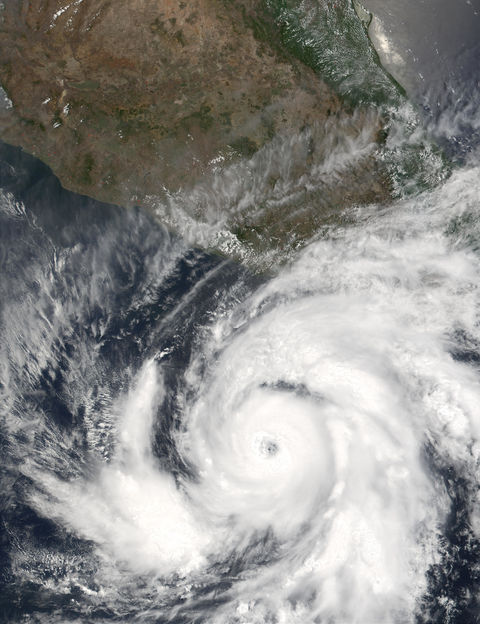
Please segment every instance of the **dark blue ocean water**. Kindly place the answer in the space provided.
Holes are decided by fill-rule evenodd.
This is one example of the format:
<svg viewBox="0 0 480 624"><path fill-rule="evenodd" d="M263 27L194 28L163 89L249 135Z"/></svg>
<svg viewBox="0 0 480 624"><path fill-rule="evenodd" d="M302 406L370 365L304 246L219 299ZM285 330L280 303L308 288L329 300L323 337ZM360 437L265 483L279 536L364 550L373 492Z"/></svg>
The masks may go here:
<svg viewBox="0 0 480 624"><path fill-rule="evenodd" d="M480 0L453 1L449 0L407 0L403 2L385 2L381 0L365 0L364 5L374 16L369 32L385 68L399 81L422 112L425 125L429 125L432 132L451 158L462 159L480 146L480 36Z"/></svg>
<svg viewBox="0 0 480 624"><path fill-rule="evenodd" d="M175 391L198 337L197 332L222 303L243 298L248 290L263 281L229 260L188 247L141 209L127 210L66 191L47 167L20 149L0 143L0 184L3 204L0 219L0 292L3 372L10 365L13 375L2 375L0 383L4 427L0 433L1 464L0 535L0 622L22 621L26 614L36 614L61 613L61 621L116 619L117 615L110 605L90 609L76 608L73 602L82 600L82 592L73 586L65 592L47 586L70 574L72 565L87 584L96 570L91 545L35 511L27 500L32 485L19 468L27 453L43 453L50 442L41 434L27 442L23 431L9 432L6 420L42 421L69 440L67 455L72 463L49 468L66 478L96 462L89 449L87 411L104 409L116 394L127 389L131 378L147 358L162 354L167 392L155 430L154 453L162 467L172 475L190 471L179 456L171 437L176 418ZM88 405L74 396L78 376L88 378ZM4 312L17 308L21 326L13 328ZM48 342L43 344L44 333L57 322ZM12 349L25 353L25 360L17 361ZM131 618L136 611L135 600L131 599ZM19 564L19 553L26 553L26 558ZM63 309L56 317L55 307Z"/></svg>

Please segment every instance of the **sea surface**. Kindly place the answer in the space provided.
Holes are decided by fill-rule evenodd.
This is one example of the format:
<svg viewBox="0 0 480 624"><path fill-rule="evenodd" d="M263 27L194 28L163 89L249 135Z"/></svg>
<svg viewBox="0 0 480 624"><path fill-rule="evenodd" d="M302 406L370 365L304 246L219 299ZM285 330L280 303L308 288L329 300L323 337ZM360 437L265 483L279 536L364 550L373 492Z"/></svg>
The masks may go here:
<svg viewBox="0 0 480 624"><path fill-rule="evenodd" d="M416 102L423 115L423 121L451 156L455 152L466 154L480 143L480 77L478 68L480 55L480 0L405 0L398 2L379 0L365 0L363 4L372 15L369 33L383 65L407 91L410 99Z"/></svg>
<svg viewBox="0 0 480 624"><path fill-rule="evenodd" d="M320 624L474 624L480 622L480 178L477 42L469 29L473 0L464 11L447 10L458 45L442 34L438 53L449 61L448 78L459 98L440 98L434 115L427 99L439 86L433 73L418 82L407 54L422 47L432 32L424 27L397 29L428 6L406 3L400 18L397 5L369 0L367 7L392 27L391 49L399 50L411 77L408 115L437 148L425 155L425 167L435 169L429 183L408 190L388 205L355 206L327 225L291 259L266 271L202 249L164 227L152 209L124 209L67 192L47 167L18 148L0 144L0 621L29 623ZM448 167L438 176L439 153ZM398 184L409 185L408 174L398 176Z"/></svg>

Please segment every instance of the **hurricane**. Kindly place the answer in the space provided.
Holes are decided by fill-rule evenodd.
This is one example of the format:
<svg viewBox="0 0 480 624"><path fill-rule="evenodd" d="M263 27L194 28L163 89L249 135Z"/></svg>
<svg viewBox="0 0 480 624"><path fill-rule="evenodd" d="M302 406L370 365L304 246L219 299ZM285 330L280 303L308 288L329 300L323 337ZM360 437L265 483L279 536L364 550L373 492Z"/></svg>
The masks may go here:
<svg viewBox="0 0 480 624"><path fill-rule="evenodd" d="M420 153L430 179L408 186L405 171L396 169L397 192L393 202L355 205L344 209L287 256L227 257L225 244L213 252L211 242L235 238L218 216L224 202L248 206L295 197L299 188L341 173L374 147L366 137L333 139L327 162L299 180L288 166L298 146L309 143L305 133L285 146L277 142L186 198L169 198L171 220L188 224L175 233L160 222L166 206L153 198L148 209L115 207L66 191L46 166L17 148L0 145L0 411L1 621L30 623L249 624L473 624L480 619L480 169L476 100L466 91L435 114L427 107L407 133L414 106L398 108L388 141L389 155L428 136L443 148ZM180 204L200 201L211 206L210 221L197 226ZM266 180L272 165L287 172L272 193ZM324 135L334 136L331 122Z"/></svg>
<svg viewBox="0 0 480 624"><path fill-rule="evenodd" d="M452 614L475 608L480 523L478 488L479 439L478 318L479 254L479 167L473 164L456 171L441 187L387 207L356 208L353 224L333 226L273 277L253 276L235 263L192 251L142 215L108 214L91 228L66 221L52 233L47 215L30 213L10 195L2 196L2 231L11 233L3 264L18 287L3 300L2 387L4 478L16 502L5 509L11 568L36 614L31 621L99 620L176 621L247 622L406 622L445 607ZM85 233L83 243L72 232L80 226ZM12 521L20 513L28 531ZM36 250L26 263L26 248ZM40 596L28 597L40 585Z"/></svg>

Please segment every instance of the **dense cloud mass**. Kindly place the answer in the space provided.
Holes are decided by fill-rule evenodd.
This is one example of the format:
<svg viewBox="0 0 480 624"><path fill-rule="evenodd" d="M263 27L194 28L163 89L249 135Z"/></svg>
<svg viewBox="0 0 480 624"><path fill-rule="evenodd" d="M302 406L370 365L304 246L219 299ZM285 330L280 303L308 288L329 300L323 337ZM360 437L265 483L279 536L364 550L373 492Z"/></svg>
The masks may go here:
<svg viewBox="0 0 480 624"><path fill-rule="evenodd" d="M479 382L478 377L479 169L473 164L457 171L439 188L388 207L370 206L352 212L349 226L333 225L275 276L258 278L230 262L189 250L141 212L133 213L86 203L80 216L71 217L76 208L49 177L24 184L28 191L18 191L21 167L11 159L10 189L2 194L3 297L1 358L4 466L2 480L9 499L3 502L4 546L3 580L10 622L24 614L27 621L88 621L193 622L403 622L444 617L446 621L475 621L478 541ZM50 208L38 200L50 196Z"/></svg>

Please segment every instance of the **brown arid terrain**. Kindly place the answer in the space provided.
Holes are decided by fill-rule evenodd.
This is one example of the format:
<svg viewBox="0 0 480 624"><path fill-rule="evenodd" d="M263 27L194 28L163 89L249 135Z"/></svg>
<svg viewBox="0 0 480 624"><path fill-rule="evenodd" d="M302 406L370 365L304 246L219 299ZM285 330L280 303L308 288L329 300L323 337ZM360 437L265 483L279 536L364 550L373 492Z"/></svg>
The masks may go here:
<svg viewBox="0 0 480 624"><path fill-rule="evenodd" d="M268 228L275 232L272 245L288 245L295 230L294 242L308 237L321 221L318 210L335 211L357 203L384 200L389 197L388 177L375 151L382 129L381 118L363 110L353 112L315 72L284 48L262 0L5 0L0 5L0 81L13 106L0 112L0 138L19 146L48 163L66 188L120 205L155 204L152 198L188 192L222 175L222 171L251 160L261 167L263 196L255 195L254 202L267 202L260 211L250 207L239 218L237 208L225 201L223 209L232 211L232 218L223 219L246 240ZM339 172L336 163L325 165L330 153L339 147L330 135L337 128L342 128L345 152ZM264 161L287 144L292 167L265 165ZM294 205L272 201L286 183L293 189ZM189 201L186 209L196 218L203 219L205 210ZM361 143L357 158L348 160L349 144Z"/></svg>

